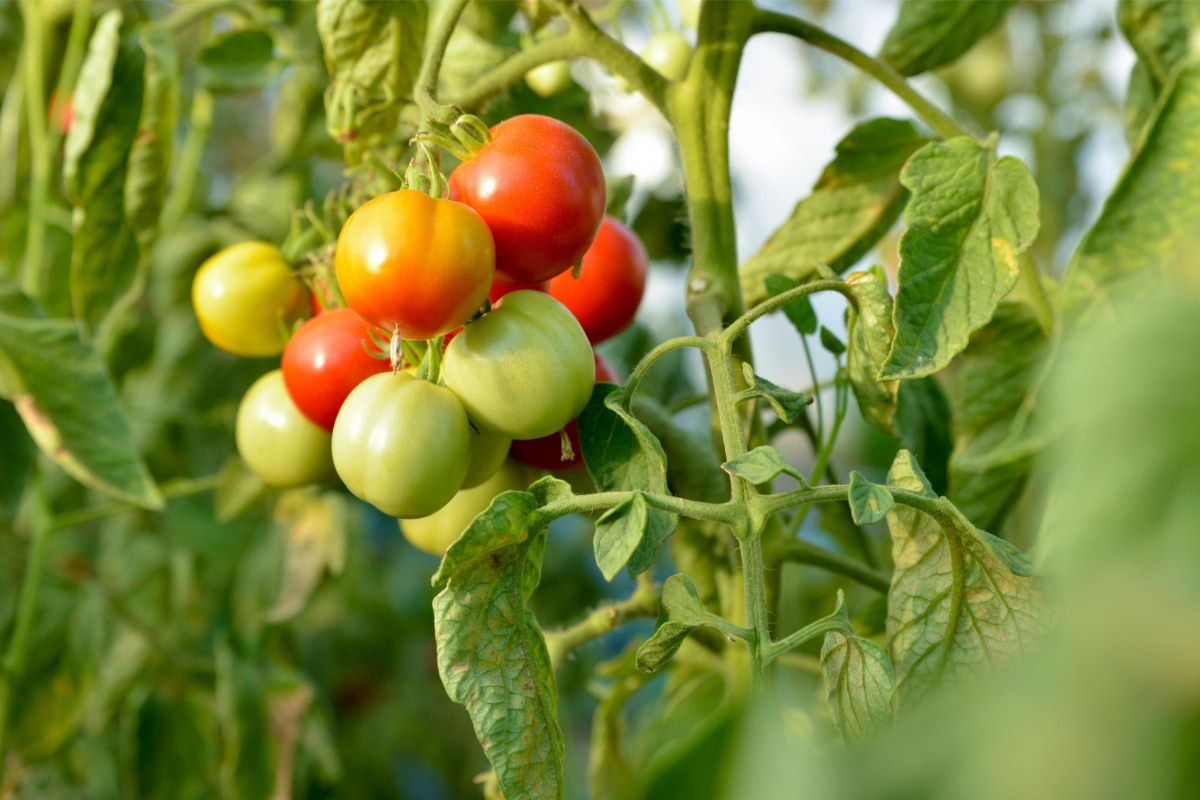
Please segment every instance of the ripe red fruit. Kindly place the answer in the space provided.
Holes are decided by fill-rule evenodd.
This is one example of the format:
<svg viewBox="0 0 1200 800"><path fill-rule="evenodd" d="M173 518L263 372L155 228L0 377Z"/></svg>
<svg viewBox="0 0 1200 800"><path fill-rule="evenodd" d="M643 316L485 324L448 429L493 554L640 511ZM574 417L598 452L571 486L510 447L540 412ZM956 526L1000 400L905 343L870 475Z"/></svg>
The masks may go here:
<svg viewBox="0 0 1200 800"><path fill-rule="evenodd" d="M612 217L606 217L593 243L584 257L582 269L578 278L566 271L550 281L549 293L569 308L580 322L590 341L594 344L607 340L626 328L634 319L645 289L648 260L646 250L638 237L629 227Z"/></svg>

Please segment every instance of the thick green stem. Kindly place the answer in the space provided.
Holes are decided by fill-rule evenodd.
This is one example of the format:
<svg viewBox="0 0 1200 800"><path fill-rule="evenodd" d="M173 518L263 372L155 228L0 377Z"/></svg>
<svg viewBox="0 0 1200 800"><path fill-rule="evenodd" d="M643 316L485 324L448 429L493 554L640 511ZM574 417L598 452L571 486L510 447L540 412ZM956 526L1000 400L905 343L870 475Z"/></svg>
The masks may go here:
<svg viewBox="0 0 1200 800"><path fill-rule="evenodd" d="M767 553L769 566L776 567L785 562L793 562L815 567L847 577L863 585L886 594L890 587L890 579L888 575L863 563L802 540L792 540Z"/></svg>
<svg viewBox="0 0 1200 800"><path fill-rule="evenodd" d="M437 88L439 72L452 34L469 0L447 0L440 5L440 14L431 27L426 40L428 49L425 54L417 80L415 90L415 99L427 117L437 122L449 125L459 116L454 107L443 105L437 101Z"/></svg>
<svg viewBox="0 0 1200 800"><path fill-rule="evenodd" d="M944 138L953 138L963 136L978 138L968 129L960 124L915 90L895 69L816 26L789 15L758 9L754 18L753 33L779 33L793 36L846 61L877 80L910 106L934 131Z"/></svg>
<svg viewBox="0 0 1200 800"><path fill-rule="evenodd" d="M31 297L40 297L46 269L44 263L45 221L52 153L47 131L44 75L44 27L39 7L31 0L21 0L20 6L25 28L24 69L24 87L27 110L27 124L30 137L31 179L25 255L22 276L22 289Z"/></svg>

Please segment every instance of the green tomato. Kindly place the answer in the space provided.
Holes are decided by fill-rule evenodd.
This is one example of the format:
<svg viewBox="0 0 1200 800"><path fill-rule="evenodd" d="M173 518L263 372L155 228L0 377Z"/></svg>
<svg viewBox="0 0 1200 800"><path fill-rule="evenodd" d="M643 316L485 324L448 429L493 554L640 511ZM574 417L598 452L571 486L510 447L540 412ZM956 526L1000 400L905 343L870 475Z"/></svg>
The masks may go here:
<svg viewBox="0 0 1200 800"><path fill-rule="evenodd" d="M352 390L337 415L332 436L333 461L339 476L352 493L393 517L425 517L443 507L461 487L469 465L471 430L463 407L449 390L403 373L382 373L369 377Z"/></svg>
<svg viewBox="0 0 1200 800"><path fill-rule="evenodd" d="M691 45L683 34L677 31L662 31L651 36L642 54L643 60L667 79L673 81L681 80L687 75L692 53Z"/></svg>
<svg viewBox="0 0 1200 800"><path fill-rule="evenodd" d="M278 248L268 242L240 242L222 250L204 262L195 275L192 288L193 305L201 330L216 347L236 355L250 358L282 354L285 344L281 327L288 328L309 309L309 294L301 282L293 277L291 267L284 261Z"/></svg>
<svg viewBox="0 0 1200 800"><path fill-rule="evenodd" d="M534 439L557 432L574 419L590 399L594 382L595 366L590 343L578 321L562 303L539 291L521 290L505 295L494 310L470 325L450 342L444 357L442 376L447 387L456 394L474 421L485 430L514 439Z"/></svg>
<svg viewBox="0 0 1200 800"><path fill-rule="evenodd" d="M565 61L554 61L537 66L526 73L525 78L526 83L535 93L544 98L550 97L563 91L569 87L572 81L569 64Z"/></svg>
<svg viewBox="0 0 1200 800"><path fill-rule="evenodd" d="M418 549L433 555L442 556L449 547L482 511L486 509L497 495L510 490L522 490L527 486L526 471L518 464L508 460L488 479L477 486L459 491L450 502L438 511L427 517L403 520L400 524L400 530L407 540Z"/></svg>
<svg viewBox="0 0 1200 800"><path fill-rule="evenodd" d="M505 461L510 449L511 439L482 429L470 433L470 462L462 488L467 489L477 486L492 477Z"/></svg>
<svg viewBox="0 0 1200 800"><path fill-rule="evenodd" d="M307 419L290 398L280 370L275 370L260 377L245 394L239 406L236 419L235 438L239 453L248 466L268 485L280 488L298 487L332 480L335 474L331 454L331 435Z"/></svg>

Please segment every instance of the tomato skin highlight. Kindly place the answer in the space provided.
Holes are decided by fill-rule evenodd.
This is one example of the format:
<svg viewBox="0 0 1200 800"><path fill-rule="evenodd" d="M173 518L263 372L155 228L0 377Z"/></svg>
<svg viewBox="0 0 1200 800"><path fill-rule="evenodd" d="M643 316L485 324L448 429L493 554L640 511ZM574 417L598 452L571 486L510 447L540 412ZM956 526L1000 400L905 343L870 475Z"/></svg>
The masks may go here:
<svg viewBox="0 0 1200 800"><path fill-rule="evenodd" d="M338 412L349 393L361 382L372 375L390 370L388 358L374 358L367 352L366 347L376 348L369 335L371 327L350 309L334 309L306 321L290 339L283 353L281 367L288 391L294 403L309 420L327 431L332 431Z"/></svg>
<svg viewBox="0 0 1200 800"><path fill-rule="evenodd" d="M447 387L457 395L478 427L514 439L534 439L558 431L577 415L590 399L595 373L591 347L579 323L562 304L545 294L528 290L509 293L493 311L473 323L451 341L443 357L442 376Z"/></svg>
<svg viewBox="0 0 1200 800"><path fill-rule="evenodd" d="M192 302L201 330L211 343L226 352L245 357L276 356L284 350L284 338L279 325L289 326L302 317L308 304L307 291L301 282L293 277L291 267L286 263L277 247L266 242L246 241L226 247L206 260L195 273L192 286Z"/></svg>
<svg viewBox="0 0 1200 800"><path fill-rule="evenodd" d="M282 371L274 370L260 377L245 394L237 411L235 437L238 452L249 467L268 485L279 488L290 488L331 481L335 475L331 452L331 435L310 422L293 403L284 384Z"/></svg>
<svg viewBox="0 0 1200 800"><path fill-rule="evenodd" d="M491 230L496 244L496 279L508 284L527 284L546 280L575 265L588 249L602 222L606 201L604 174L598 155L584 137L565 123L540 115L518 115L491 127L492 141L469 160L459 165L449 178L450 198L463 202L479 212Z"/></svg>
<svg viewBox="0 0 1200 800"><path fill-rule="evenodd" d="M474 487L461 489L443 508L426 517L406 519L398 523L402 534L418 550L441 557L479 514L483 512L497 495L509 490L523 490L526 486L524 470L518 465L508 460L490 478Z"/></svg>
<svg viewBox="0 0 1200 800"><path fill-rule="evenodd" d="M492 235L482 218L466 205L449 200L436 199L414 190L400 190L375 197L352 212L339 234L335 257L335 269L340 289L349 307L371 324L407 339L430 339L453 330L476 313L487 296L494 276L495 250Z"/></svg>
<svg viewBox="0 0 1200 800"><path fill-rule="evenodd" d="M625 329L634 319L645 290L648 261L646 250L640 239L629 227L612 217L606 217L596 238L584 257L582 269L577 280L569 270L550 280L549 293L569 308L579 321L593 344L605 341Z"/></svg>
<svg viewBox="0 0 1200 800"><path fill-rule="evenodd" d="M386 372L369 377L350 393L338 414L332 436L333 463L349 491L390 516L401 518L429 516L447 503L459 490L466 475L470 456L470 427L461 404L449 390L403 373Z"/></svg>
<svg viewBox="0 0 1200 800"><path fill-rule="evenodd" d="M562 456L561 434L557 432L537 439L514 441L510 450L511 457L524 464L545 470L555 471L572 469L583 464L581 445L576 418L564 427L574 454L572 458L564 460ZM608 364L599 354L595 354L596 382L621 383Z"/></svg>

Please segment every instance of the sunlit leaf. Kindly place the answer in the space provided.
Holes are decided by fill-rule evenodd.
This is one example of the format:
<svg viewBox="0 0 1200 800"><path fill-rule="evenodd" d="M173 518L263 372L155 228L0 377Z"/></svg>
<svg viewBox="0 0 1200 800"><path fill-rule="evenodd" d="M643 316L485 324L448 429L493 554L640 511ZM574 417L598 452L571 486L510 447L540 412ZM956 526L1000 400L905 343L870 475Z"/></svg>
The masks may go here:
<svg viewBox="0 0 1200 800"><path fill-rule="evenodd" d="M847 320L847 377L863 418L876 429L889 434L896 434L895 418L898 399L899 381L880 381L878 376L886 361L896 333L892 320L893 303L887 287L886 277L876 270L866 272L854 272L846 277L846 283L854 293L857 302L849 306Z"/></svg>

